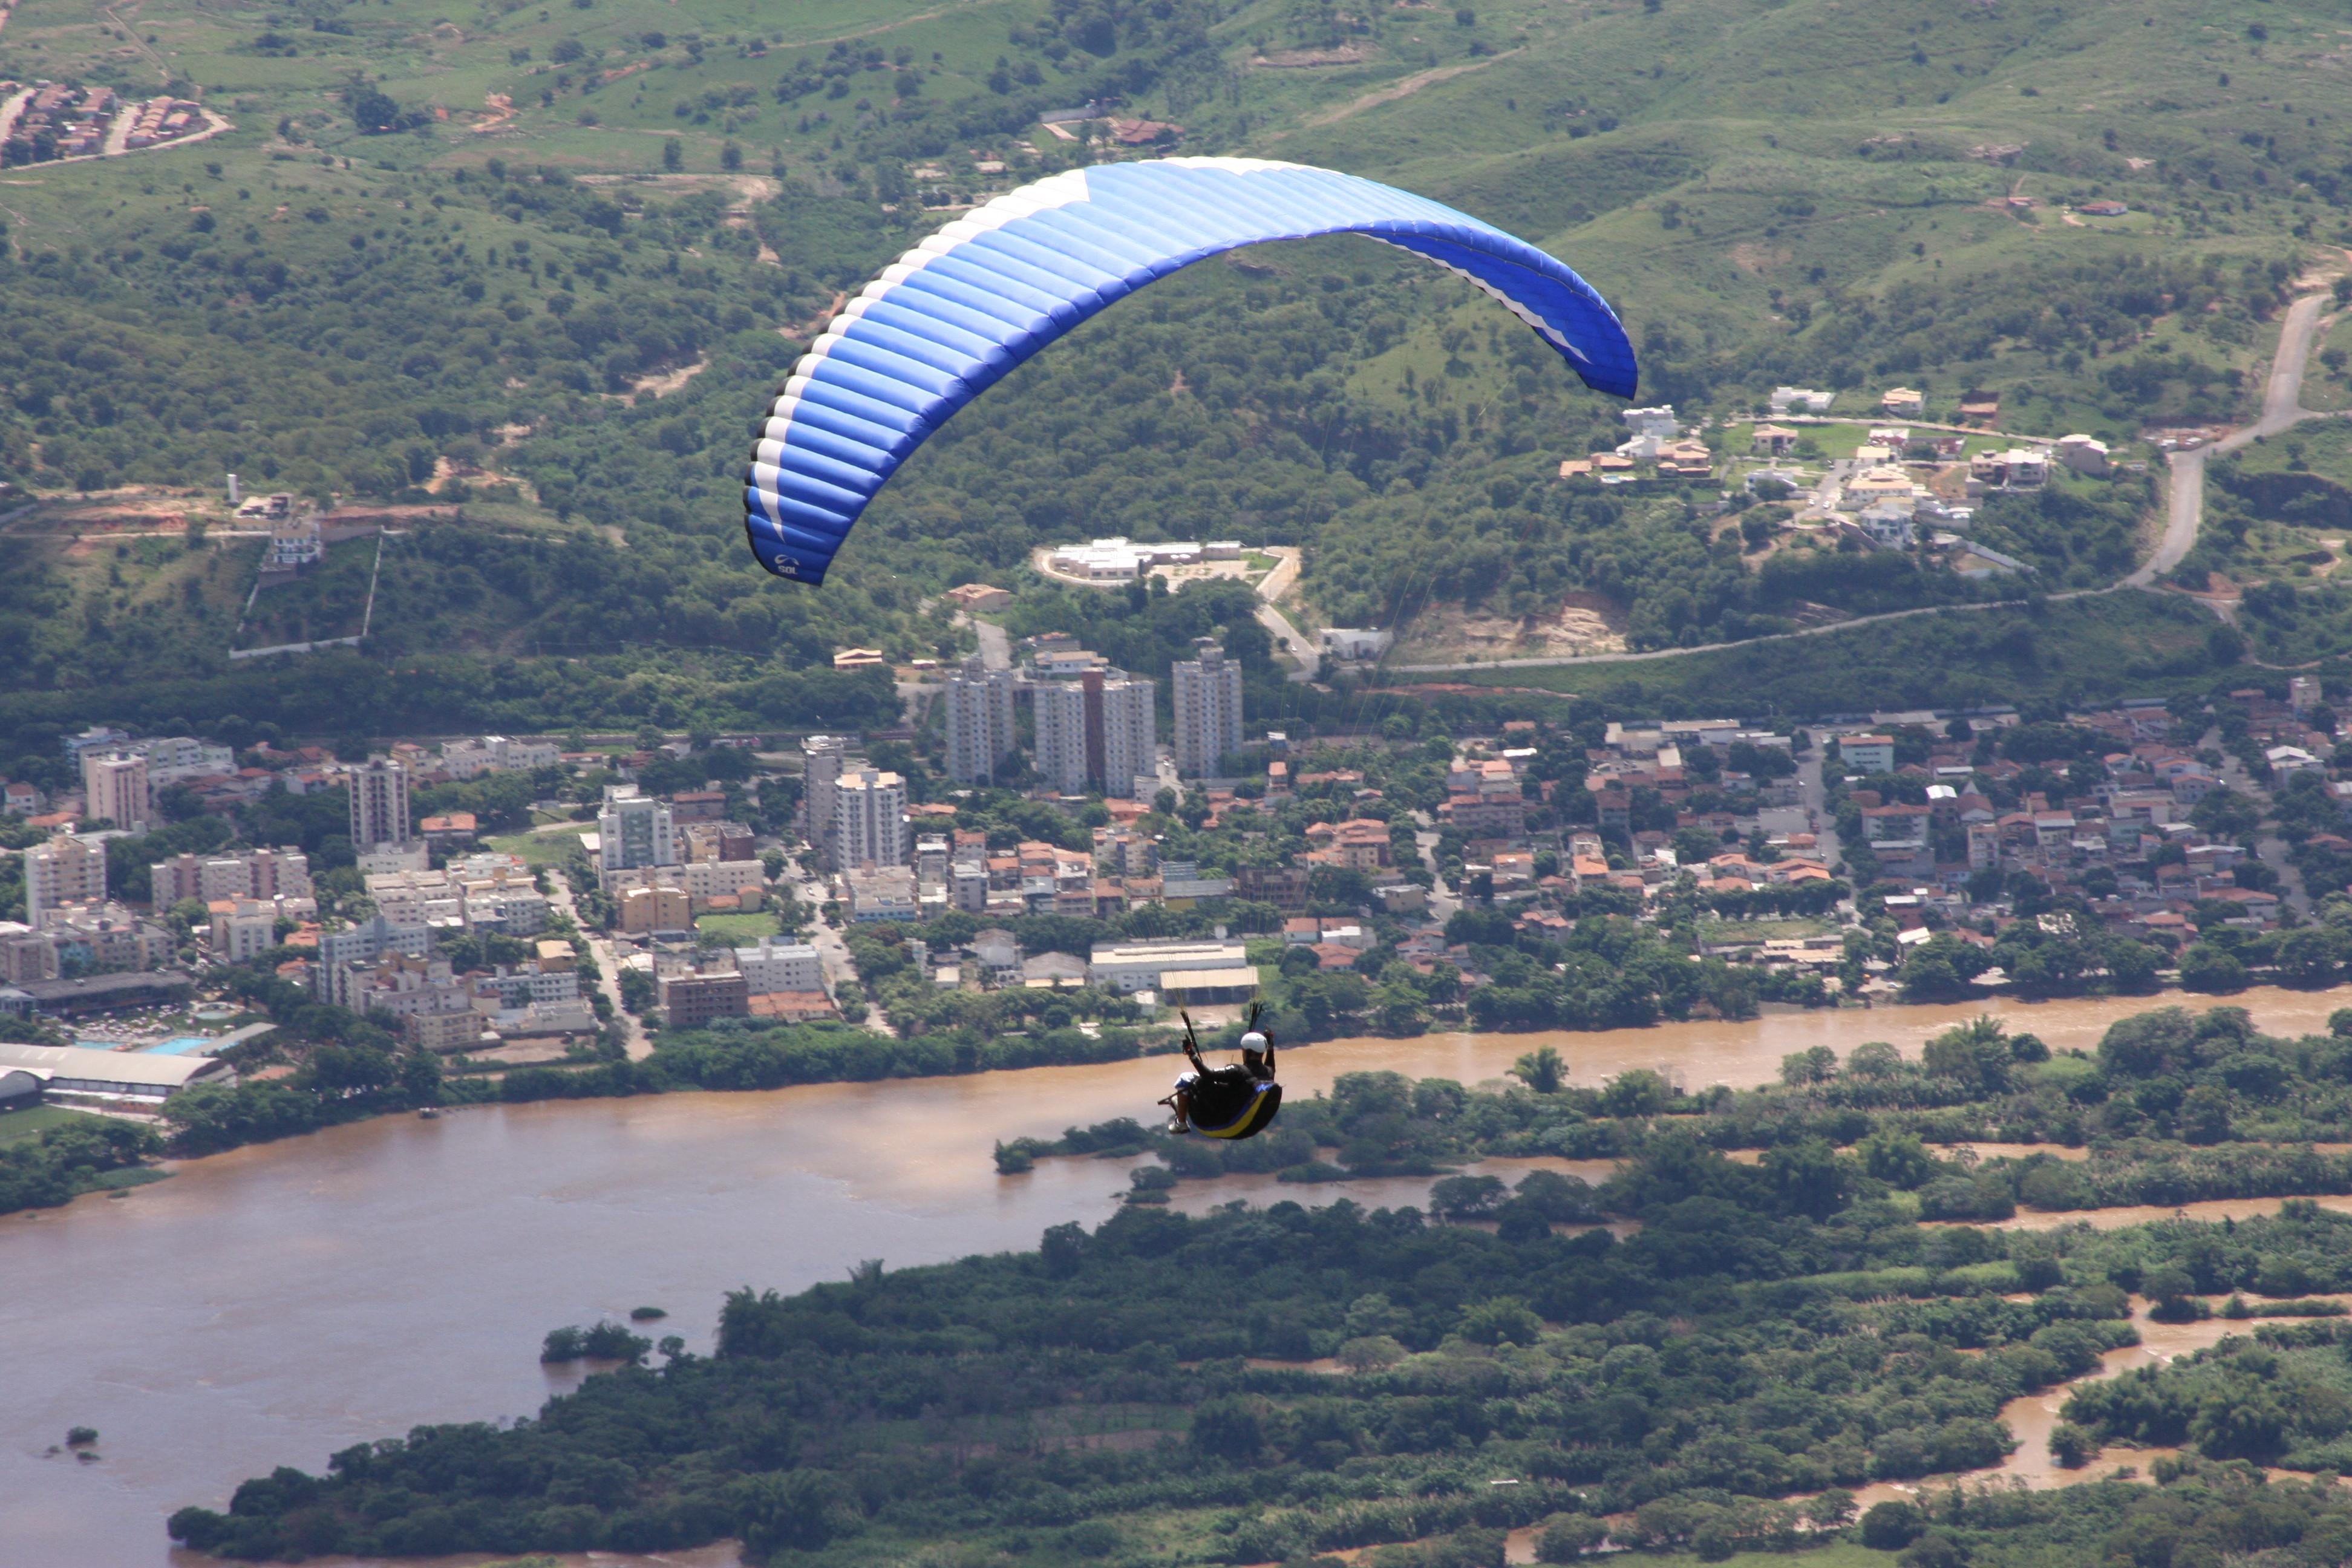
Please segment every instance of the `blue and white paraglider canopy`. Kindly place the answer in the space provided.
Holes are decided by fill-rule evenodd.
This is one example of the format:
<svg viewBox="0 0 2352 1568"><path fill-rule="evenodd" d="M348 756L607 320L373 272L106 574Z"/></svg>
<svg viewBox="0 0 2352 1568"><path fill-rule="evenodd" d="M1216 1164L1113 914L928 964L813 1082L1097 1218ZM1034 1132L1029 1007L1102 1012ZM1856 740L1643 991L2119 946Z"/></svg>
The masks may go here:
<svg viewBox="0 0 2352 1568"><path fill-rule="evenodd" d="M1624 330L1601 296L1569 268L1525 241L1440 204L1367 179L1300 164L1236 158L1177 158L1076 170L1032 183L961 217L903 255L836 314L775 398L746 475L747 534L760 562L777 575L817 584L869 500L913 450L959 409L1038 350L1126 294L1199 259L1250 244L1342 233L1361 234L1424 256L1488 292L1554 347L1591 388L1622 397L1634 393L1637 363Z"/></svg>

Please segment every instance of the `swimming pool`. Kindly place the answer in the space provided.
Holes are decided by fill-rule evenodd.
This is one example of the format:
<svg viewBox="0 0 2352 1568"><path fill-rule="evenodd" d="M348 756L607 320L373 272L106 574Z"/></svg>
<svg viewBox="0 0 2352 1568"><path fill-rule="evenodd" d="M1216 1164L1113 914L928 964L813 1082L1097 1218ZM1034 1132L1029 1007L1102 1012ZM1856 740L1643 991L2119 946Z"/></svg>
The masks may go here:
<svg viewBox="0 0 2352 1568"><path fill-rule="evenodd" d="M210 1037L183 1036L145 1048L145 1054L173 1055L199 1054L215 1043Z"/></svg>

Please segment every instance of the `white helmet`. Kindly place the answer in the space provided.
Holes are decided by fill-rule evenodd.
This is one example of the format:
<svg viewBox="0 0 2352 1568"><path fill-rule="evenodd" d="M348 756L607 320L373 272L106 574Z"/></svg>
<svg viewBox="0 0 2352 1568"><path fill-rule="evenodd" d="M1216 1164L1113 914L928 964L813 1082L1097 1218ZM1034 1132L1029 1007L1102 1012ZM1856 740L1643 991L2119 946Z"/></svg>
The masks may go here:
<svg viewBox="0 0 2352 1568"><path fill-rule="evenodd" d="M1254 1029L1243 1035L1239 1043L1240 1048L1246 1053L1265 1053L1268 1045L1267 1037L1263 1033Z"/></svg>

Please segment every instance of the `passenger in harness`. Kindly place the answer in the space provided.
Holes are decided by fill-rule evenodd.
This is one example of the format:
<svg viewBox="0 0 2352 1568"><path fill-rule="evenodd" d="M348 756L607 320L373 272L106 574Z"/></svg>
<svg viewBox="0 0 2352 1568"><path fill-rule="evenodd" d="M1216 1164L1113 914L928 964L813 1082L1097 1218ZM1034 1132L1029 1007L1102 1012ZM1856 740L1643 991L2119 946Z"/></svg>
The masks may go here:
<svg viewBox="0 0 2352 1568"><path fill-rule="evenodd" d="M1167 1131L1174 1135L1194 1131L1213 1138L1237 1140L1252 1137L1272 1122L1279 1107L1282 1090L1275 1077L1275 1052L1270 1034L1258 1028L1259 1005L1252 1004L1241 1042L1243 1063L1211 1068L1202 1057L1192 1020L1184 1014L1183 1049L1193 1069L1178 1078L1172 1094L1160 1102L1172 1110Z"/></svg>

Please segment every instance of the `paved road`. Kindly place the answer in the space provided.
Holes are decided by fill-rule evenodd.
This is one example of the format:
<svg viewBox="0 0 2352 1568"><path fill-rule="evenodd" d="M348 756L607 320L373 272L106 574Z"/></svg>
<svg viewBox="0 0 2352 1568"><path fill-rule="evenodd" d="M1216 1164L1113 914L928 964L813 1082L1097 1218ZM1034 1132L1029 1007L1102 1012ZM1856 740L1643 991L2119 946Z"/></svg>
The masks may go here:
<svg viewBox="0 0 2352 1568"><path fill-rule="evenodd" d="M832 895L822 881L804 877L793 886L794 896L811 910L808 925L811 944L816 948L828 990L838 999L842 985L857 982L858 976L841 930L825 923L820 910ZM874 1007L864 1027L892 1036L897 1032L887 1021L878 1006Z"/></svg>
<svg viewBox="0 0 2352 1568"><path fill-rule="evenodd" d="M1286 648L1298 667L1288 673L1287 679L1300 683L1315 680L1319 672L1320 656L1314 647L1273 604L1261 601L1255 617L1276 640L1277 649Z"/></svg>
<svg viewBox="0 0 2352 1568"><path fill-rule="evenodd" d="M2239 429L2217 444L2224 450L2234 450L2258 437L2280 432L2304 416L2299 398L2307 360L2321 312L2333 295L2315 292L2294 302L2283 325L2281 342L2266 387L2263 414L2253 426Z"/></svg>
<svg viewBox="0 0 2352 1568"><path fill-rule="evenodd" d="M1798 779L1801 805L1809 823L1809 830L1816 835L1816 856L1833 869L1843 856L1833 816L1828 810L1822 761L1823 733L1812 731L1813 747L1799 760Z"/></svg>
<svg viewBox="0 0 2352 1568"><path fill-rule="evenodd" d="M2178 566L2195 544L2200 526L2206 471L2210 451L2234 452L2256 439L2284 431L2306 416L2298 404L2309 353L2329 294L2312 293L2293 303L2283 324L2280 345L2266 384L2263 411L2253 423L2242 426L2209 446L2170 454L2166 533L2149 560L2123 581L2126 587L2147 587Z"/></svg>
<svg viewBox="0 0 2352 1568"><path fill-rule="evenodd" d="M1415 840L1422 861L1433 876L1433 883L1430 893L1429 907L1431 919L1443 927L1460 906L1460 899L1448 889L1440 871L1435 851L1440 839L1437 832L1424 826L1415 833ZM1417 823L1426 821L1427 814L1416 811L1413 815Z"/></svg>
<svg viewBox="0 0 2352 1568"><path fill-rule="evenodd" d="M2104 588L2074 590L2042 596L2045 602L2057 603L2151 585L2159 575L2176 567L2194 545L2201 517L2205 461L2209 450L2234 451L2260 437L2279 433L2305 416L2297 404L2305 364L2327 294L2316 292L2298 300L2290 309L2266 388L2263 411L2256 420L2204 448L2172 455L2167 530L2151 559L2122 581ZM1790 632L1679 648L1566 657L1386 666L1386 673L1445 673L1641 662L1839 633L1866 626L1931 615L1980 612L2013 607L2027 601L2020 598L1951 605L1929 606L1858 617Z"/></svg>
<svg viewBox="0 0 2352 1568"><path fill-rule="evenodd" d="M2314 904L2299 869L2290 861L2288 846L2270 829L2258 829L2255 845L2256 858L2271 868L2280 879L2279 892L2284 900L2301 916L2309 917ZM2252 778L2237 754L2225 752L2221 773L2223 782L2232 790L2256 803L2266 819L2271 816L2273 796ZM2221 750L2219 728L2211 728L2200 740L2200 750Z"/></svg>
<svg viewBox="0 0 2352 1568"><path fill-rule="evenodd" d="M1277 649L1286 645L1298 667L1287 676L1292 682L1314 681L1319 674L1320 656L1312 641L1301 635L1292 622L1275 606L1299 577L1303 554L1297 547L1271 547L1266 552L1275 556L1277 563L1256 585L1262 602L1255 617L1276 640Z"/></svg>
<svg viewBox="0 0 2352 1568"><path fill-rule="evenodd" d="M1009 633L1002 626L986 621L971 620L971 625L984 667L992 670L1010 670L1013 667Z"/></svg>
<svg viewBox="0 0 2352 1568"><path fill-rule="evenodd" d="M1256 586L1260 596L1271 602L1282 599L1296 582L1301 570L1303 557L1300 548L1293 546L1269 546L1262 552L1276 558L1276 564Z"/></svg>
<svg viewBox="0 0 2352 1568"><path fill-rule="evenodd" d="M630 1060L644 1060L652 1054L652 1047L637 1019L623 1008L617 980L621 958L613 942L591 931L579 914L568 879L559 870L550 875L551 903L561 912L572 920L588 940L588 946L601 973L596 987L608 999L615 1023L624 1030L625 1047Z"/></svg>
<svg viewBox="0 0 2352 1568"><path fill-rule="evenodd" d="M2137 588L2150 588L2159 577L2176 569L2195 543L2200 525L2207 449L2202 447L2190 450L2169 453L2166 530L2151 557L2124 580L2125 585Z"/></svg>

